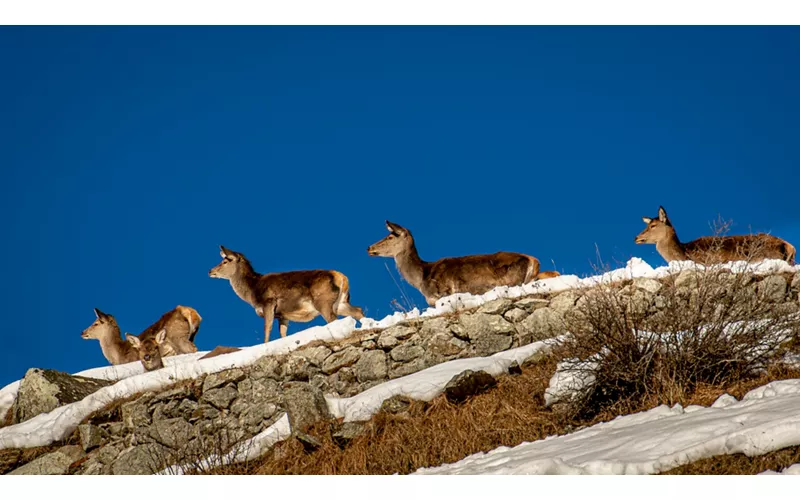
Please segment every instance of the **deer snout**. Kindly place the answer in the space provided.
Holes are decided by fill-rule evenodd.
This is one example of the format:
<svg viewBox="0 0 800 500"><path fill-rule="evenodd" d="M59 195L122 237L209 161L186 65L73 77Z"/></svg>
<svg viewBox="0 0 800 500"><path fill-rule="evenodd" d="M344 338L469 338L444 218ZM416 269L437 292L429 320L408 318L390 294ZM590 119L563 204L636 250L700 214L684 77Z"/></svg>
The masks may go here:
<svg viewBox="0 0 800 500"><path fill-rule="evenodd" d="M88 334L88 332L84 331L81 332L81 337L84 339L88 339L90 338Z"/></svg>
<svg viewBox="0 0 800 500"><path fill-rule="evenodd" d="M634 240L636 244L641 244L646 243L645 238L640 235L637 235Z"/></svg>

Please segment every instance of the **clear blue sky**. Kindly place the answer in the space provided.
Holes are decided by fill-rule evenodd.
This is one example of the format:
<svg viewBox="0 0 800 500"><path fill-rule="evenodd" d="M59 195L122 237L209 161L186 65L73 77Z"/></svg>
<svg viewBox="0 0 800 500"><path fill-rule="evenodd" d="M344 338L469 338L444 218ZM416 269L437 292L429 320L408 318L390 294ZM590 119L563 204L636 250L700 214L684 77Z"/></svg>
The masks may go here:
<svg viewBox="0 0 800 500"><path fill-rule="evenodd" d="M663 203L684 242L705 234L717 215L736 221L735 231L766 230L800 245L800 213L797 182L800 163L800 28L55 28L0 28L0 162L2 166L3 272L0 385L19 379L30 366L73 371L106 364L97 341L82 340L79 333L94 320L93 306L116 316L123 330L138 333L178 303L195 307L205 319L196 340L199 348L253 345L262 339L260 318L224 282L206 276L219 261L218 244L247 254L259 273L320 268L340 270L350 277L352 301L376 319L392 312L391 300L402 296L384 266L392 261L367 256L366 247L386 234L384 218L412 229L423 259L505 250L526 252L564 273L589 274L598 250L608 262L639 255L655 266L664 263L652 246L635 246L634 237L643 227L641 215L654 216ZM405 283L406 292L417 305L425 305L421 295ZM321 322L291 324L290 333Z"/></svg>

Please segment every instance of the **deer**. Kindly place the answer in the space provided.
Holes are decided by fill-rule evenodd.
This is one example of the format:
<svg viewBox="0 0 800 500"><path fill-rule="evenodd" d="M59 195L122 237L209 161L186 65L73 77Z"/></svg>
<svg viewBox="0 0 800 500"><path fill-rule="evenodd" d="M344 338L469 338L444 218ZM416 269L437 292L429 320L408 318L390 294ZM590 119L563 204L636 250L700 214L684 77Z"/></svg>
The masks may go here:
<svg viewBox="0 0 800 500"><path fill-rule="evenodd" d="M349 280L343 273L333 270L311 270L261 274L257 273L248 259L242 254L220 246L222 261L208 272L210 277L228 280L236 295L253 307L257 315L264 319L264 343L268 342L274 319L278 320L281 339L287 336L289 321L308 322L321 314L327 323L337 320L337 315L350 316L358 320L364 317L362 309L349 304Z"/></svg>
<svg viewBox="0 0 800 500"><path fill-rule="evenodd" d="M386 220L386 227L390 234L367 248L368 255L394 258L399 271L405 280L422 293L429 306L435 306L436 301L442 297L456 293L482 294L498 286L517 286L541 279L561 276L557 271L540 272L539 260L529 255L503 251L492 254L442 258L434 262L426 262L421 259L416 248L414 238L408 229Z"/></svg>
<svg viewBox="0 0 800 500"><path fill-rule="evenodd" d="M146 333L150 336L163 328L167 333L166 341L160 344L161 356L198 352L193 342L202 319L197 311L190 307L180 305L166 313L155 323L142 333L139 337ZM114 316L104 313L95 307L96 320L86 329L82 333L82 339L99 339L104 356L110 364L115 365L138 361L139 357L132 345L121 338L121 331Z"/></svg>
<svg viewBox="0 0 800 500"><path fill-rule="evenodd" d="M126 334L126 339L131 346L144 367L146 371L153 371L164 367L161 350L167 339L167 329L161 328L157 333L153 334L151 329L149 329L138 336L131 334Z"/></svg>
<svg viewBox="0 0 800 500"><path fill-rule="evenodd" d="M667 262L688 260L707 265L722 263L729 261L744 260L756 262L766 259L778 259L786 261L790 265L794 264L796 253L795 247L784 240L768 234L762 233L747 235L721 236L705 236L686 243L681 243L664 207L660 205L657 218L641 217L647 226L634 240L636 244L655 244L658 252Z"/></svg>
<svg viewBox="0 0 800 500"><path fill-rule="evenodd" d="M96 319L89 327L84 330L81 335L83 339L98 339L104 356L110 364L115 365L123 364L137 361L139 359L138 354L131 344L125 341L121 337L121 331L114 316L107 314L96 308L94 308Z"/></svg>

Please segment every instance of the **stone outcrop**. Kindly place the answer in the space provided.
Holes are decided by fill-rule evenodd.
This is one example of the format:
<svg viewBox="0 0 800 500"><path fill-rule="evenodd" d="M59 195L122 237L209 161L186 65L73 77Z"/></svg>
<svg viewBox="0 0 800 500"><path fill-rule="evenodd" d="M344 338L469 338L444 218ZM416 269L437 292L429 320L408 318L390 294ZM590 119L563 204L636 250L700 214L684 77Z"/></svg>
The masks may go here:
<svg viewBox="0 0 800 500"><path fill-rule="evenodd" d="M23 422L40 414L49 412L60 406L81 400L90 394L112 383L108 381L72 375L54 370L35 368L30 368L22 380L12 411L13 417L13 423Z"/></svg>

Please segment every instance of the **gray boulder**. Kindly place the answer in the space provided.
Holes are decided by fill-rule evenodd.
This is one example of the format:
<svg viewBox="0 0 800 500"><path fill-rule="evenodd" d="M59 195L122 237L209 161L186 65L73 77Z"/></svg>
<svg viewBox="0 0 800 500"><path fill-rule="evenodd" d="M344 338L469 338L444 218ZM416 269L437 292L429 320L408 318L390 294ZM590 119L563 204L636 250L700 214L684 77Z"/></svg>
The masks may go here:
<svg viewBox="0 0 800 500"><path fill-rule="evenodd" d="M488 356L509 349L513 342L513 337L506 335L489 334L479 337L475 342L475 351L478 356Z"/></svg>
<svg viewBox="0 0 800 500"><path fill-rule="evenodd" d="M758 291L759 295L769 302L774 303L781 303L785 301L787 290L787 282L781 275L771 275L765 277L758 285Z"/></svg>
<svg viewBox="0 0 800 500"><path fill-rule="evenodd" d="M87 452L98 447L106 441L108 440L109 436L104 430L97 426L90 424L83 424L78 426L78 431L82 448L83 450Z"/></svg>
<svg viewBox="0 0 800 500"><path fill-rule="evenodd" d="M211 389L203 393L200 402L206 402L221 410L226 409L230 406L231 402L238 397L238 391L231 385L220 388Z"/></svg>
<svg viewBox="0 0 800 500"><path fill-rule="evenodd" d="M173 418L171 419L155 421L149 428L151 438L158 443L167 447L174 449L179 449L185 446L193 436L193 426L182 418Z"/></svg>
<svg viewBox="0 0 800 500"><path fill-rule="evenodd" d="M473 341L483 335L492 334L509 334L515 331L514 326L508 321L501 316L497 315L480 313L462 314L459 319L459 323L461 334L470 340Z"/></svg>
<svg viewBox="0 0 800 500"><path fill-rule="evenodd" d="M321 391L307 383L301 382L291 382L284 384L283 399L283 403L289 416L290 424L293 430L302 431L309 426L318 421L331 418L326 401Z"/></svg>
<svg viewBox="0 0 800 500"><path fill-rule="evenodd" d="M366 382L376 380L381 380L386 378L388 374L388 367L386 358L386 354L382 351L368 351L363 354L354 366L354 372L359 382Z"/></svg>
<svg viewBox="0 0 800 500"><path fill-rule="evenodd" d="M121 452L111 466L111 470L114 475L150 475L159 472L165 468L170 460L170 455L167 448L157 443L148 443L129 448Z"/></svg>
<svg viewBox="0 0 800 500"><path fill-rule="evenodd" d="M31 368L26 373L20 384L17 396L12 408L12 421L16 424L30 419L40 414L49 412L61 406L81 400L96 391L113 383L109 381L71 375L67 373L47 369Z"/></svg>
<svg viewBox="0 0 800 500"><path fill-rule="evenodd" d="M360 348L348 347L329 356L322 364L322 371L326 374L331 374L342 368L352 366L357 362L364 349Z"/></svg>
<svg viewBox="0 0 800 500"><path fill-rule="evenodd" d="M504 318L512 323L518 323L523 320L527 317L529 313L524 310L520 308L515 307L506 312L503 316Z"/></svg>
<svg viewBox="0 0 800 500"><path fill-rule="evenodd" d="M562 316L566 314L575 306L578 296L574 291L565 291L560 293L551 300L549 306L550 309L562 315Z"/></svg>
<svg viewBox="0 0 800 500"><path fill-rule="evenodd" d="M211 374L206 377L204 381L202 391L205 392L212 389L224 386L230 383L236 383L244 379L245 375L244 371L238 368L227 370L220 372Z"/></svg>
<svg viewBox="0 0 800 500"><path fill-rule="evenodd" d="M9 475L62 475L67 473L70 465L85 455L80 446L74 445L62 447L55 451L44 455L10 472Z"/></svg>
<svg viewBox="0 0 800 500"><path fill-rule="evenodd" d="M528 312L532 312L537 309L543 308L548 306L550 302L549 300L533 297L527 297L521 299L514 303L515 306L524 310Z"/></svg>
<svg viewBox="0 0 800 500"><path fill-rule="evenodd" d="M541 308L536 310L521 323L519 325L523 335L523 344L554 337L564 332L566 328L562 315L556 311L550 308Z"/></svg>
<svg viewBox="0 0 800 500"><path fill-rule="evenodd" d="M405 343L396 347L390 351L390 355L393 360L399 362L406 362L420 357L424 354L424 350L421 346Z"/></svg>
<svg viewBox="0 0 800 500"><path fill-rule="evenodd" d="M477 313L481 313L497 315L502 315L511 308L512 304L512 300L505 298L501 298L493 300L482 305L477 309Z"/></svg>
<svg viewBox="0 0 800 500"><path fill-rule="evenodd" d="M465 400L469 397L481 393L497 384L496 379L485 371L477 371L467 370L452 378L445 388L445 395L448 401L452 403L459 403Z"/></svg>

